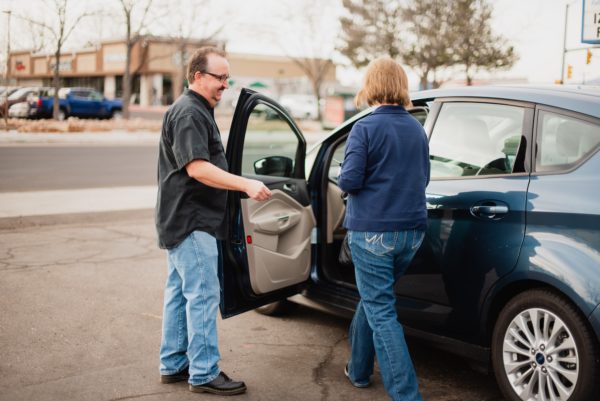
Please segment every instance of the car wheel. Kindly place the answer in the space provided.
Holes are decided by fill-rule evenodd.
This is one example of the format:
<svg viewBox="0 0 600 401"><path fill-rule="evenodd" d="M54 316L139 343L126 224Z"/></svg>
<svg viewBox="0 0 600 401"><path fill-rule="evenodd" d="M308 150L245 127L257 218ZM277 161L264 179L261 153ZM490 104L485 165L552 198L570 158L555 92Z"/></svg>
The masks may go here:
<svg viewBox="0 0 600 401"><path fill-rule="evenodd" d="M59 109L58 116L58 121L63 121L67 119L67 114L64 109Z"/></svg>
<svg viewBox="0 0 600 401"><path fill-rule="evenodd" d="M279 301L268 304L255 309L255 311L261 314L271 316L281 316L286 315L292 312L297 306L297 304L286 300L282 300L284 301Z"/></svg>
<svg viewBox="0 0 600 401"><path fill-rule="evenodd" d="M573 305L561 296L546 290L533 290L518 295L507 304L501 312L495 325L492 342L492 361L497 381L506 398L515 401L584 401L593 399L595 383L593 379L599 375L598 349L591 332L584 319Z"/></svg>
<svg viewBox="0 0 600 401"><path fill-rule="evenodd" d="M122 119L123 115L121 110L116 110L112 112L111 118L118 120Z"/></svg>

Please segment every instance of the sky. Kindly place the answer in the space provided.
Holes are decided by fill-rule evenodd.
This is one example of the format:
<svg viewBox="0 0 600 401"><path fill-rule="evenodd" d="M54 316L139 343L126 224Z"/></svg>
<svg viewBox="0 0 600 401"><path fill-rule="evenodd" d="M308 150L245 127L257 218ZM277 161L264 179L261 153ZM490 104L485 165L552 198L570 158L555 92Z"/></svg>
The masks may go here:
<svg viewBox="0 0 600 401"><path fill-rule="evenodd" d="M481 71L478 76L499 79L507 79L526 80L531 83L551 83L561 78L566 6L568 4L567 36L566 49L573 49L592 46L580 43L581 35L582 0L490 0L494 8L492 25L494 33L504 36L515 48L519 56L519 61L509 70L494 71L491 75ZM579 83L587 79L600 77L600 47L592 51L594 55L590 65L585 64L585 50L567 51L565 62L573 66L573 78L565 82ZM254 35L238 29L233 29L229 32L231 36L230 49L236 51L267 52L277 52L277 47L273 45L272 35L257 41ZM271 9L272 3L267 7L256 7L260 4L266 5L271 1L248 0L244 1L228 0L230 4L241 7L246 15L259 15L255 10ZM351 69L338 68L339 78L346 84L355 84L362 74ZM268 23L278 27L282 35L286 30L286 22L279 19L271 19ZM409 80L416 85L417 77L409 71ZM266 24L265 19L257 17L259 25ZM332 26L337 15L332 15ZM302 3L310 0L296 2ZM459 75L455 78L463 78ZM334 30L332 37L336 34Z"/></svg>
<svg viewBox="0 0 600 401"><path fill-rule="evenodd" d="M359 85L362 72L342 65L347 62L333 52L339 30L338 17L342 10L340 0L212 0L212 6L202 9L199 16L195 17L197 30L211 30L207 26L222 27L220 35L228 40L228 51L261 54L283 54L302 53L309 45L301 40L307 36L303 33L302 16L311 10L317 13L312 17L317 19L320 40L309 51L333 56L342 66L338 68L338 78L343 84L355 86ZM480 72L475 76L480 78L525 80L532 83L551 83L561 78L561 68L566 5L569 4L567 27L567 50L591 46L580 42L581 28L582 0L489 0L494 8L492 25L494 33L504 36L515 48L520 60L509 70L496 71L492 73ZM595 48L591 65L585 65L585 50L569 51L566 55L566 64L573 65L573 79L565 82L577 83L600 76L600 48ZM26 10L35 10L35 4L43 0L0 0L0 10L26 8ZM118 0L72 0L71 4L84 7L100 4L104 7L118 8ZM4 56L6 44L6 13L0 16L0 51ZM181 9L181 19L190 14L188 3L200 0L172 0L170 4ZM114 27L106 23L101 26L97 24L92 28L103 37L115 37ZM79 47L84 35L76 34L70 46ZM156 32L165 32L173 27L167 24L157 28ZM416 84L418 78L409 70L409 80ZM458 72L454 78L463 78Z"/></svg>
<svg viewBox="0 0 600 401"><path fill-rule="evenodd" d="M565 21L566 5L569 5L567 24L567 33L566 48L570 50L566 54L565 63L573 65L573 77L572 82L581 82L586 78L600 77L600 48L593 50L593 56L591 65L585 65L586 55L586 50L572 50L580 48L587 48L592 45L581 43L582 15L582 0L497 0L493 1L495 19L493 24L494 32L505 35L514 45L521 58L507 75L518 77L525 77L531 82L552 83L555 79L560 79L565 28Z"/></svg>

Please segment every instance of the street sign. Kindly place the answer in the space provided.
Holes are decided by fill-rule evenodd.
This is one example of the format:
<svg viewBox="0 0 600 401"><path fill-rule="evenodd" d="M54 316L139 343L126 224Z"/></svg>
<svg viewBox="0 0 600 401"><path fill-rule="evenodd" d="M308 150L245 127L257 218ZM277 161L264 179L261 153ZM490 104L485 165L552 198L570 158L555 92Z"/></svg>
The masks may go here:
<svg viewBox="0 0 600 401"><path fill-rule="evenodd" d="M582 36L581 43L600 44L600 0L583 0L582 27Z"/></svg>

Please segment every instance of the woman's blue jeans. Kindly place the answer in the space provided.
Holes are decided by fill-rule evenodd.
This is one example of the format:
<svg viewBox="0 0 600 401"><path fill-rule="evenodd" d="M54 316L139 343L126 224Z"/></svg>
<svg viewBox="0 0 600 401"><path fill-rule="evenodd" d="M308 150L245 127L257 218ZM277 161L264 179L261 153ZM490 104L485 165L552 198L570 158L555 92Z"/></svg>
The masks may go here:
<svg viewBox="0 0 600 401"><path fill-rule="evenodd" d="M218 250L215 238L204 231L194 231L176 247L167 251L168 272L164 295L163 326L160 354L160 373L166 375L178 373L189 366L189 383L196 385L209 382L216 378L220 372L218 365L220 359L216 326L217 312L220 299L220 286L218 278Z"/></svg>
<svg viewBox="0 0 600 401"><path fill-rule="evenodd" d="M394 401L421 401L416 375L405 340L403 329L397 318L394 285L396 281L406 270L423 240L425 231L411 230L395 232L370 232L348 231L348 240L355 269L357 286L361 298L350 327L351 356L348 366L348 372L351 381L358 384L367 384L373 372L374 358L376 354L386 391Z"/></svg>

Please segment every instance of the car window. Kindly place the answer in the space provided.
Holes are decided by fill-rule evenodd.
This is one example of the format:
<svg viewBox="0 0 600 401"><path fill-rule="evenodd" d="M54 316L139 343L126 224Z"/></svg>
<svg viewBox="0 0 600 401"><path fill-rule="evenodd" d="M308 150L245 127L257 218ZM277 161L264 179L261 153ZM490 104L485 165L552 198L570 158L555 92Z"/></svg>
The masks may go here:
<svg viewBox="0 0 600 401"><path fill-rule="evenodd" d="M549 171L567 168L575 164L581 160L596 148L600 142L600 126L589 122L547 111L540 111L539 116L538 142L539 150L536 159L536 171Z"/></svg>
<svg viewBox="0 0 600 401"><path fill-rule="evenodd" d="M83 98L88 98L89 95L89 91L81 90L73 90L69 93L72 97Z"/></svg>
<svg viewBox="0 0 600 401"><path fill-rule="evenodd" d="M91 91L89 95L90 99L95 100L103 100L103 95L96 91Z"/></svg>
<svg viewBox="0 0 600 401"><path fill-rule="evenodd" d="M342 161L344 160L345 152L346 140L342 141L344 142L339 143L336 147L334 151L333 158L328 171L328 178L337 184L338 177L341 170Z"/></svg>
<svg viewBox="0 0 600 401"><path fill-rule="evenodd" d="M427 107L417 106L419 107L413 107L413 108L409 110L410 114L422 125L424 125L426 120L428 116L428 112L429 112Z"/></svg>
<svg viewBox="0 0 600 401"><path fill-rule="evenodd" d="M258 103L252 111L247 126L242 157L242 174L255 174L285 177L292 177L294 169L294 162L299 143L298 139L289 122L275 109L266 104Z"/></svg>
<svg viewBox="0 0 600 401"><path fill-rule="evenodd" d="M524 132L525 109L521 107L501 104L466 102L448 102L443 104L430 137L431 178L495 175L512 173L515 168L515 163Z"/></svg>

